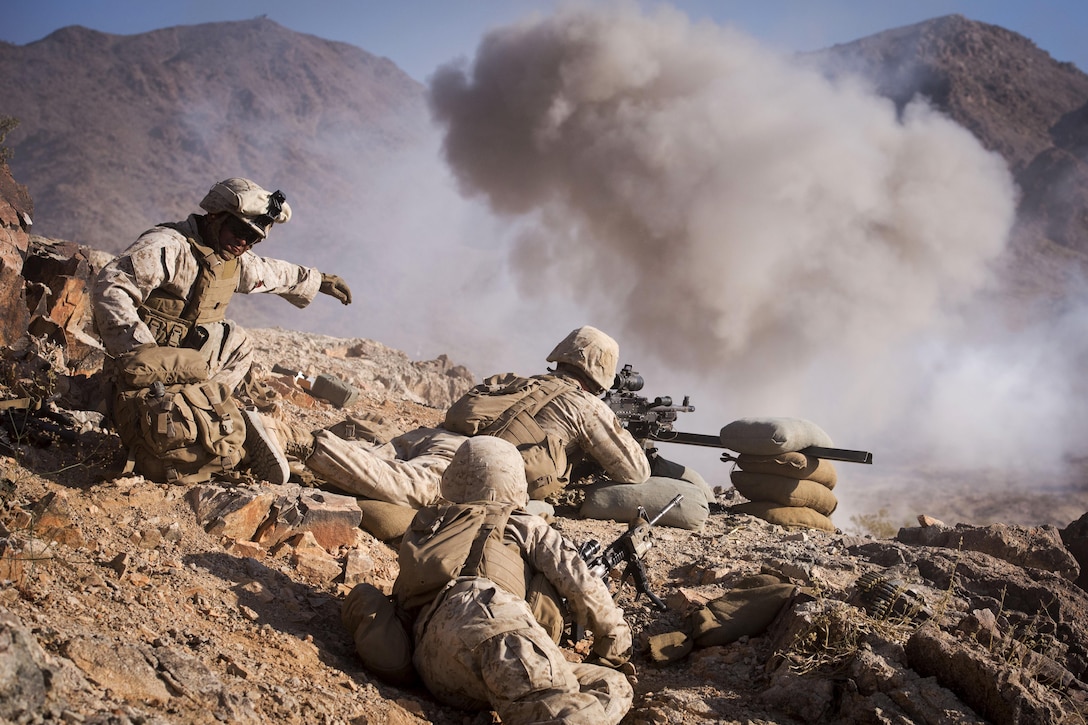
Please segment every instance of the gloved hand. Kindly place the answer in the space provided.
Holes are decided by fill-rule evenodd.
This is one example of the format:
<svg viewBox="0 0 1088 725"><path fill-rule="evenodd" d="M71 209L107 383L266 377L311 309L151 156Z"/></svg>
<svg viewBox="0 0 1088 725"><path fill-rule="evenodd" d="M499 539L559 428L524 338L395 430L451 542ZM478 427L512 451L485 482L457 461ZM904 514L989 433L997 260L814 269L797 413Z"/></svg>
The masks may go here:
<svg viewBox="0 0 1088 725"><path fill-rule="evenodd" d="M623 665L630 659L633 649L631 630L625 625L604 636L595 637L592 649L593 653L597 656L599 664L615 669Z"/></svg>
<svg viewBox="0 0 1088 725"><path fill-rule="evenodd" d="M323 273L319 292L332 296L342 302L342 304L347 305L351 303L351 293L350 289L343 279L336 275Z"/></svg>

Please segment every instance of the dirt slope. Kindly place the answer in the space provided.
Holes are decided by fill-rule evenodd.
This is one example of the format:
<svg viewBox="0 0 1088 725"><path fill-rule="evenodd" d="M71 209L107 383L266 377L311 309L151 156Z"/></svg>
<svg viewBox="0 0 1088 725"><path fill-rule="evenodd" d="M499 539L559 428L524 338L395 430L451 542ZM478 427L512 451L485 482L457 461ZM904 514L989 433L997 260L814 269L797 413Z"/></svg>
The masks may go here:
<svg viewBox="0 0 1088 725"><path fill-rule="evenodd" d="M1083 674L1088 667L1088 596L1071 582L1080 570L1053 527L913 527L892 538L782 529L752 517L728 514L723 507L741 499L730 490L719 494L719 507L700 532L662 528L646 560L653 589L669 604L664 614L651 610L627 583L618 596L637 633L638 649L630 672L637 698L627 723L766 722L1027 722L1062 722L1085 714ZM489 713L467 714L437 705L422 689L388 687L364 673L338 616L349 578L388 587L396 575L395 549L360 530L354 543L316 554L301 544L268 548L208 532L198 522L185 489L118 475L123 462L116 438L89 425L72 443L43 437L4 440L0 553L0 642L0 716L18 722L162 722L489 723ZM687 615L731 590L744 576L764 571L795 583L799 594L770 628L726 645L699 647L679 662L665 667L649 659L648 637L691 627ZM286 349L313 370L337 363L337 373L358 381L364 392L352 411L380 412L405 428L437 422L441 411L366 378L376 362L400 355L372 342L369 355L335 357L360 343L271 328L255 332L261 340L260 364L270 367ZM859 598L858 577L867 572L893 582L916 608L899 616L873 616ZM626 528L620 523L578 519L561 506L555 525L573 541L610 540ZM335 422L344 412L286 389L282 414L315 426ZM9 386L25 385L30 370L44 371L41 355L8 362ZM224 484L240 492L260 484L236 476ZM585 643L567 649L571 659L585 654ZM1003 682L997 692L977 683ZM334 573L317 564L335 560ZM916 615L924 603L928 624Z"/></svg>

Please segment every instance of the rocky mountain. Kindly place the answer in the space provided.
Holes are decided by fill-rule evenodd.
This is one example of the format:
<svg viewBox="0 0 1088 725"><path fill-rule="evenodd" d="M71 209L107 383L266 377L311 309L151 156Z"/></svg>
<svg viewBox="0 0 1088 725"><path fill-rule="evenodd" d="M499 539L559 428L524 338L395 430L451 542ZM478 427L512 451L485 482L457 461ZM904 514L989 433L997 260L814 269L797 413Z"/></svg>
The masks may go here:
<svg viewBox="0 0 1088 725"><path fill-rule="evenodd" d="M1021 193L1011 273L1015 280L1040 293L1062 275L1057 269L1069 263L1083 270L1088 259L1088 165L1085 160L1088 149L1088 75L1070 63L1058 62L1027 38L1003 28L970 20L960 15L950 15L910 26L897 28L808 55L832 76L857 73L871 82L876 92L894 101L901 110L916 95L924 96L936 107L973 133L987 148L1000 154L1007 161Z"/></svg>
<svg viewBox="0 0 1088 725"><path fill-rule="evenodd" d="M418 142L425 120L422 87L389 61L352 46L294 32L266 19L176 27L130 36L117 36L77 27L67 27L26 46L0 45L0 113L18 118L21 124L9 137L12 173L28 186L37 206L36 233L75 241L116 253L155 220L183 218L223 169L283 186L308 227L306 236L322 234L329 226L304 212L309 208L340 209L348 202L365 203L370 175L356 171L377 166L390 154Z"/></svg>
<svg viewBox="0 0 1088 725"><path fill-rule="evenodd" d="M0 43L0 113L21 121L8 136L13 174L29 189L36 206L34 232L116 253L153 222L189 214L212 177L239 173L285 189L297 215L268 244L267 253L318 267L342 267L349 261L353 275L372 289L367 299L374 312L369 327L331 307L305 313L308 328L331 334L399 334L401 326L424 327L419 314L392 324L401 311L394 302L405 285L417 284L413 270L434 253L422 242L435 211L423 204L418 185L439 175L425 103L425 89L390 62L358 48L291 31L265 18L245 21L176 27L133 36L115 36L78 27L67 27L25 47ZM1071 270L1088 266L1088 183L1084 163L1088 76L1071 64L1057 62L1030 40L1002 28L953 15L878 34L807 56L833 74L858 73L900 107L919 93L1007 160L1021 193L1013 250L1003 261L1013 292L1059 304ZM234 317L250 325L301 324L301 312L242 299L235 304ZM424 145L433 168L393 173ZM449 259L486 259L486 249L463 248ZM388 226L389 217L414 220L408 230ZM391 265L389 252L396 248L406 259ZM426 331L399 339L426 339Z"/></svg>
<svg viewBox="0 0 1088 725"><path fill-rule="evenodd" d="M284 325L346 336L379 336L394 344L407 338L426 339L426 320L418 316L398 323L397 292L406 281L390 263L390 248L410 248L413 240L388 228L390 205L411 203L418 178L396 178L391 169L405 169L430 135L422 87L390 61L355 47L295 32L266 19L176 27L133 36L118 36L70 26L26 46L0 45L0 115L17 117L20 125L7 136L12 172L28 189L35 202L34 233L117 253L153 223L179 219L198 210L197 202L216 179L243 175L285 192L294 212L291 223L283 226L263 245L261 253L324 269L335 269L354 283L362 304L369 308L366 316L319 302L302 311L281 302L244 298L231 305L235 318L254 326Z"/></svg>
<svg viewBox="0 0 1088 725"><path fill-rule="evenodd" d="M73 25L25 46L0 43L0 113L18 118L21 125L8 137L13 174L28 186L37 206L36 233L72 240L112 252L119 251L154 218L182 216L193 209L192 196L208 185L208 169L237 168L238 173L289 184L304 208L316 207L338 213L347 202L364 206L381 160L419 143L427 127L423 88L389 61L352 46L297 33L264 19L175 27L132 36L114 36ZM952 15L880 33L809 55L832 74L859 73L900 107L920 93L1006 159L1021 189L1021 243L1037 251L1048 241L1078 256L1088 254L1088 230L1082 222L1088 176L1083 158L1088 145L1088 75L1071 64L1056 61L1029 39L1002 28ZM323 221L311 217L307 221L320 234Z"/></svg>
<svg viewBox="0 0 1088 725"><path fill-rule="evenodd" d="M281 488L239 471L197 487L170 486L123 474L124 450L102 417L101 354L87 319L85 281L133 230L113 226L118 245L87 246L85 232L49 233L68 242L29 234L59 224L145 223L149 195L165 210L190 210L192 189L207 185L201 162L176 166L153 149L206 160L228 153L255 176L275 176L293 159L292 173L335 195L336 178L319 167L347 160L313 155L288 132L245 135L249 124L283 115L311 142L342 130L369 159L412 142L404 119L420 119L422 91L385 61L260 21L168 30L124 39L72 28L25 48L0 47L0 99L64 88L88 94L62 114L36 99L22 115L14 106L0 109L23 120L13 143L16 174L0 163L0 290L6 311L0 333L0 721L22 723L492 723L491 713L464 713L439 705L420 686L392 687L364 671L340 619L340 606L352 586L363 581L388 590L397 573L396 541L360 527L360 503L299 471ZM623 723L1065 723L1088 718L1088 517L1073 512L1056 525L975 524L968 509L960 521L940 522L919 509L918 525L900 527L876 516L829 531L784 528L728 510L741 496L722 484L709 519L698 532L661 527L646 558L649 581L667 608L657 612L628 583L610 582L636 633L636 652L627 673L635 688L635 705ZM954 113L973 108L986 145L1007 155L1025 191L1021 212L1028 217L1029 181L1051 177L1042 159L1078 171L1077 115L1088 94L1076 97L1084 76L1008 32L957 18L946 18L827 51L891 74L881 87L900 102L924 88ZM260 369L284 362L307 372L333 372L362 392L344 411L315 398L280 376L268 379L279 396L276 414L317 428L349 415L381 418L392 431L433 424L474 375L444 356L421 362L371 339L341 338L270 327L256 331ZM1082 253L1069 221L1065 238L1047 231L1075 196L1020 229L1039 233L1022 254L1077 261ZM573 541L612 540L625 523L578 519L573 506L559 502L554 525ZM340 103L376 113L381 132L356 127ZM912 91L898 84L909 57L926 58ZM37 193L44 173L53 174L57 221ZM990 520L1025 503L991 494ZM196 78L214 90L215 109L197 108ZM64 172L61 157L85 150L87 155L76 173ZM62 122L86 135L72 141L42 127ZM1024 132L996 113L1007 105L1025 116ZM228 40L247 47L263 61L241 64ZM244 77L261 92L228 91L231 76ZM1043 74L1005 98L1026 67ZM587 652L585 642L566 642L565 655L579 661ZM341 76L326 66L340 56L356 70ZM966 66L997 75L970 86ZM198 132L217 124L223 144L213 143ZM142 149L130 159L111 154L128 143ZM123 139L131 115L144 135ZM326 83L354 100L312 91ZM183 79L160 76L170 66L186 68ZM174 104L165 112L152 108L160 95ZM14 89L18 72L36 90ZM98 87L87 68L103 62ZM162 119L186 116L189 131ZM48 72L25 60L32 49ZM957 92L967 84L978 108ZM96 126L100 109L115 125Z"/></svg>

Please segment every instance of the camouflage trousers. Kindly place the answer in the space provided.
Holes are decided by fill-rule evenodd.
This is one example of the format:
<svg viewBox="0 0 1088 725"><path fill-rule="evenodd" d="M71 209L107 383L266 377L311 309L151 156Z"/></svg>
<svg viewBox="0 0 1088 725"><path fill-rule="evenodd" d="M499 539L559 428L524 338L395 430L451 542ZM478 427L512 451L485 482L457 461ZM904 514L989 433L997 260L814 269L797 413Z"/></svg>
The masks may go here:
<svg viewBox="0 0 1088 725"><path fill-rule="evenodd" d="M441 429L431 428L418 428L395 438L388 443L381 445L345 440L328 431L315 432L314 451L305 465L337 488L349 494L415 508L427 506L438 498L441 477L457 449L466 438Z"/></svg>
<svg viewBox="0 0 1088 725"><path fill-rule="evenodd" d="M254 363L254 354L252 342L247 332L231 320L226 320L222 322L201 326L208 337L199 349L208 362L211 373L211 380L225 383L233 391L240 385Z"/></svg>
<svg viewBox="0 0 1088 725"><path fill-rule="evenodd" d="M417 624L414 663L425 685L434 696L449 705L470 710L493 708L505 723L562 723L594 725L616 725L631 707L634 690L622 673L597 665L567 662L562 652L534 618L526 602L485 579L460 580L446 594L431 615Z"/></svg>

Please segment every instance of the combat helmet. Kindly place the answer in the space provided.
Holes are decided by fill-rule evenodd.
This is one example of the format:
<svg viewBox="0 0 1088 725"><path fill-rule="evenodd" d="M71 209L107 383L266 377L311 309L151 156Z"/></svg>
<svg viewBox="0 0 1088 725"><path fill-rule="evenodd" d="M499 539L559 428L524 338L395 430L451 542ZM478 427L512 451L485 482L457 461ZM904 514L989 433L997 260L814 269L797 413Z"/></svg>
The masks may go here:
<svg viewBox="0 0 1088 725"><path fill-rule="evenodd" d="M291 210L282 191L269 192L249 179L234 177L216 183L206 195L200 203L200 207L211 214L227 212L240 220L259 234L261 239L265 239L273 223L285 223L291 218Z"/></svg>
<svg viewBox="0 0 1088 725"><path fill-rule="evenodd" d="M619 357L619 346L615 340L601 331L591 326L584 326L574 330L562 341L555 348L547 358L547 362L565 363L573 366L587 375L599 388L596 392L600 392L610 388L614 380Z"/></svg>
<svg viewBox="0 0 1088 725"><path fill-rule="evenodd" d="M515 504L523 508L528 502L528 495L524 464L522 456L513 444L493 436L482 435L467 439L457 450L441 478L440 491L443 498L454 503L465 503L479 501L493 501Z"/></svg>

